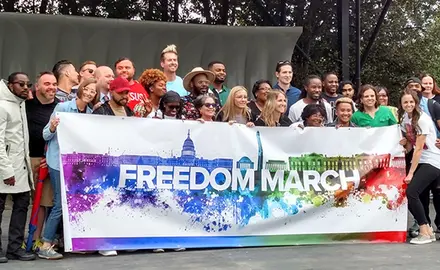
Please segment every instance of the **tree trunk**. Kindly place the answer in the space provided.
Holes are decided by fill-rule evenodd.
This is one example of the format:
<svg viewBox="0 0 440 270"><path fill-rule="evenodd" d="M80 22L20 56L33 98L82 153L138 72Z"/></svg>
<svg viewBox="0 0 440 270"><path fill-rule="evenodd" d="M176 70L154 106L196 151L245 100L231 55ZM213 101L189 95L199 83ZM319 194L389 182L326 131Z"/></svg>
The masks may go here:
<svg viewBox="0 0 440 270"><path fill-rule="evenodd" d="M180 1L178 0L174 0L174 6L172 16L173 18L173 22L178 22L179 20L179 9Z"/></svg>
<svg viewBox="0 0 440 270"><path fill-rule="evenodd" d="M5 12L14 12L16 11L15 6L16 3L18 3L18 0L2 0L2 4Z"/></svg>
<svg viewBox="0 0 440 270"><path fill-rule="evenodd" d="M220 17L220 23L223 25L228 25L229 18L228 16L230 5L230 1L228 0L222 0L222 5Z"/></svg>
<svg viewBox="0 0 440 270"><path fill-rule="evenodd" d="M41 14L46 14L48 9L48 0L42 0L40 5L39 12Z"/></svg>
<svg viewBox="0 0 440 270"><path fill-rule="evenodd" d="M204 0L202 1L203 7L203 16L204 16L206 20L206 24L212 24L212 20L211 16L210 7L211 1L209 0Z"/></svg>
<svg viewBox="0 0 440 270"><path fill-rule="evenodd" d="M169 5L169 1L167 0L161 0L161 21L166 22L168 22L169 18L168 9Z"/></svg>
<svg viewBox="0 0 440 270"><path fill-rule="evenodd" d="M147 21L148 20L152 20L153 18L153 11L155 3L155 1L153 0L148 0L148 8L146 16Z"/></svg>

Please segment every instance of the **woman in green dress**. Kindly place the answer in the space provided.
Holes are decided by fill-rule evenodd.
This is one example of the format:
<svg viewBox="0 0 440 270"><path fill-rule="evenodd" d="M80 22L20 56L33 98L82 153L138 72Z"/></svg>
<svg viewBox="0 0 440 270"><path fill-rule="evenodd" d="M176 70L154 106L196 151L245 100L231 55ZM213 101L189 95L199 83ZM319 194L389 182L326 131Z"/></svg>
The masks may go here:
<svg viewBox="0 0 440 270"><path fill-rule="evenodd" d="M351 121L359 127L380 127L389 126L397 124L397 120L392 112L388 107L379 105L378 93L374 86L370 85L364 85L360 88L359 95L359 101L358 110L353 115Z"/></svg>

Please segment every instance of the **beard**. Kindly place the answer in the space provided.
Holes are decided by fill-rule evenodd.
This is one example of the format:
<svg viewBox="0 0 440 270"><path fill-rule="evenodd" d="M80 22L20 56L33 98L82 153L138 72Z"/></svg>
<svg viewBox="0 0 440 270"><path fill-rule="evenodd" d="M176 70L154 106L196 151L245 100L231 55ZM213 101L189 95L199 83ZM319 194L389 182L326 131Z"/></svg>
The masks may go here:
<svg viewBox="0 0 440 270"><path fill-rule="evenodd" d="M225 82L225 79L221 79L216 77L214 81L216 84L221 84Z"/></svg>
<svg viewBox="0 0 440 270"><path fill-rule="evenodd" d="M197 96L202 95L208 93L208 88L201 88L194 86L194 88L193 92L195 96Z"/></svg>

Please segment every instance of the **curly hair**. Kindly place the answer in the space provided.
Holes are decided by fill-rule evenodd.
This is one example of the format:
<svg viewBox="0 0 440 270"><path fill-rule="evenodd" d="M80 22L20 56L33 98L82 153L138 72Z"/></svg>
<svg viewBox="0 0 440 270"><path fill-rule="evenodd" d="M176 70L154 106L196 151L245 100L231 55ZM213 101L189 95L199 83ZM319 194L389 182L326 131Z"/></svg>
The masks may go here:
<svg viewBox="0 0 440 270"><path fill-rule="evenodd" d="M157 69L146 69L141 75L138 80L139 82L150 95L151 93L150 87L154 85L157 82L163 80L165 83L167 80L165 75L161 70Z"/></svg>

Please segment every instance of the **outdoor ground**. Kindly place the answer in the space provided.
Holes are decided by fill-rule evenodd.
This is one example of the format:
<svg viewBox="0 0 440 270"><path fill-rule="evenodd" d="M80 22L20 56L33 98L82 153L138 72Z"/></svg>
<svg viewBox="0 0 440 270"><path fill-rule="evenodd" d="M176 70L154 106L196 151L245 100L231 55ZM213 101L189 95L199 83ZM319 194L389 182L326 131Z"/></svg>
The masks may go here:
<svg viewBox="0 0 440 270"><path fill-rule="evenodd" d="M205 269L213 270L220 269L261 270L259 269L294 270L311 269L334 270L348 269L352 270L401 269L429 270L440 269L440 240L439 242L427 245L417 246L406 244L344 244L305 246L227 249L193 250L181 252L168 252L160 254L156 254L149 252L121 253L116 257L104 257L97 254L79 255L66 255L65 259L58 261L39 260L28 262L11 261L6 264L0 264L0 270L19 270L23 269L42 270L114 270L127 269L131 270L156 269L162 270ZM3 233L2 240L4 249L7 241L6 233L11 212L9 206L5 211L2 226Z"/></svg>

